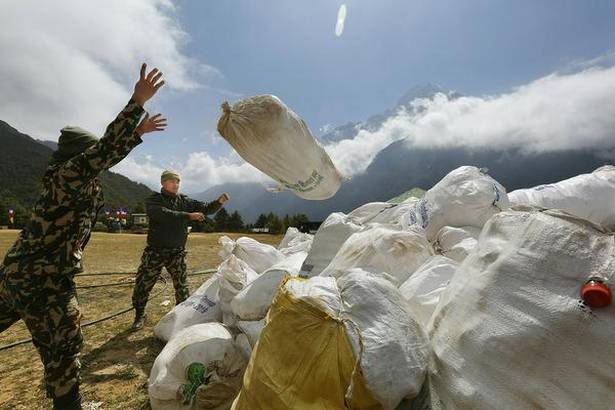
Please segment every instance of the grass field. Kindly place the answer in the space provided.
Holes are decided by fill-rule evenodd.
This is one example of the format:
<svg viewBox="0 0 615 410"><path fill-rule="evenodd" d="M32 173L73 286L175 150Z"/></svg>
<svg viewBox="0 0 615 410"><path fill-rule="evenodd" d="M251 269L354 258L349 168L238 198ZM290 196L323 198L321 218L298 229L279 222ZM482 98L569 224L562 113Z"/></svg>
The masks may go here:
<svg viewBox="0 0 615 410"><path fill-rule="evenodd" d="M152 329L161 317L174 306L172 282L165 271L162 276L167 278L168 285L158 283L152 292L153 297L147 307L148 321L143 329L137 333L128 331L134 317L133 311L84 329L86 344L81 356L82 368L82 395L85 409L149 409L147 390L147 379L154 360L164 345L153 336ZM51 409L50 401L45 398L42 376L43 370L37 353L31 343L0 352L0 410L19 409L30 410ZM85 253L85 269L86 273L120 272L126 275L91 277L78 277L76 281L78 286L133 280L145 242L145 235L94 233ZM132 285L78 290L78 296L83 316L82 323L102 317L130 306ZM222 234L195 234L190 235L187 246L188 252L187 263L189 272L217 267L220 262L218 239ZM0 346L30 337L21 320L0 335ZM2 257L15 238L18 231L0 231L0 253ZM269 235L249 235L262 242L277 245L282 237ZM208 276L200 275L189 277L190 290L194 291ZM160 304L167 300L172 302L166 306ZM238 234L227 234L232 238L238 238Z"/></svg>

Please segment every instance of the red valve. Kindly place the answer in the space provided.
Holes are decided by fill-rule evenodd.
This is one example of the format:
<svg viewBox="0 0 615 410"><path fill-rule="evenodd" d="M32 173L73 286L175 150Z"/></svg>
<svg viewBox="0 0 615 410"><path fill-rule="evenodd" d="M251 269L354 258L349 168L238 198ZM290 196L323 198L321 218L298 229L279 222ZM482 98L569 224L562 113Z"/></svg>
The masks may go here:
<svg viewBox="0 0 615 410"><path fill-rule="evenodd" d="M586 282L581 289L581 297L586 304L592 308L601 308L610 305L612 301L612 293L607 284L602 279L593 277Z"/></svg>

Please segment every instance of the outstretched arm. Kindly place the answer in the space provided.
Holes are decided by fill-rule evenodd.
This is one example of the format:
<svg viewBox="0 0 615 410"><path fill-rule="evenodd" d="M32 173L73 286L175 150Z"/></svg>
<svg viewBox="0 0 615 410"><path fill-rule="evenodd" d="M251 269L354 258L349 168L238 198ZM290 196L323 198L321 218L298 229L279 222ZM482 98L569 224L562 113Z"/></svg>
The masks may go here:
<svg viewBox="0 0 615 410"><path fill-rule="evenodd" d="M119 162L136 146L142 142L141 136L148 132L161 131L166 127L166 120L158 114L150 118L148 114L139 124L139 120L144 112L143 105L164 85L164 81L160 81L162 74L156 68L146 75L146 65L142 64L140 77L135 86L134 92L129 102L114 120L108 126L103 137L97 142L82 153L65 162L60 168L57 175L63 182L62 186L67 190L77 190L94 178L102 171L111 167Z"/></svg>
<svg viewBox="0 0 615 410"><path fill-rule="evenodd" d="M219 198L214 201L210 202L203 202L191 199L190 198L191 204L191 208L195 211L200 212L206 215L212 214L218 211L224 204L226 202L231 198L227 193L223 193Z"/></svg>
<svg viewBox="0 0 615 410"><path fill-rule="evenodd" d="M154 195L146 200L146 210L149 217L155 220L172 222L176 221L187 220L202 222L205 218L205 214L194 206L195 202L201 203L200 202L188 199L189 203L186 211L179 211L170 209L165 207L161 197L156 195Z"/></svg>
<svg viewBox="0 0 615 410"><path fill-rule="evenodd" d="M185 220L190 219L190 213L188 212L172 210L164 206L162 199L158 196L152 196L146 200L146 211L148 216L152 219L159 221L174 221Z"/></svg>

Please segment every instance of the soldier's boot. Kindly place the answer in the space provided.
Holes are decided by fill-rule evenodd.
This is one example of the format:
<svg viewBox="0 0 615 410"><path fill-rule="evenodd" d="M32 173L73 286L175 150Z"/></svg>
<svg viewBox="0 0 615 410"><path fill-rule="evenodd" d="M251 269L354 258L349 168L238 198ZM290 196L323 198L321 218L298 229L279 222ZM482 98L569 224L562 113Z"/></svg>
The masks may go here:
<svg viewBox="0 0 615 410"><path fill-rule="evenodd" d="M137 309L135 315L135 319L131 327L132 330L137 330L141 329L144 325L147 316L144 311L144 309Z"/></svg>
<svg viewBox="0 0 615 410"><path fill-rule="evenodd" d="M79 391L79 386L76 384L70 392L62 396L53 399L54 410L82 410L81 401L81 397Z"/></svg>

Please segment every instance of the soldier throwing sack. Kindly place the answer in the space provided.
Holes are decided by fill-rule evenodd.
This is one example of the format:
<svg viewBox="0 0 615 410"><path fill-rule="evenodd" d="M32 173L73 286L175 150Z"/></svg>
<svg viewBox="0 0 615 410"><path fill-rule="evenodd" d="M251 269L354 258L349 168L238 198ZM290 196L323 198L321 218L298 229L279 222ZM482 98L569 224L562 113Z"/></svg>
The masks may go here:
<svg viewBox="0 0 615 410"><path fill-rule="evenodd" d="M186 281L185 245L187 240L189 221L203 222L205 215L216 213L229 198L229 194L224 193L215 201L208 203L197 201L179 193L180 175L173 171L164 171L161 176L161 191L150 196L146 201L146 209L149 220L149 228L146 247L143 253L140 266L138 270L132 298L132 302L136 313L132 328L136 330L142 328L145 320L145 308L150 293L161 273L164 266L172 278L175 291L175 297L176 305L187 299L189 292Z"/></svg>

